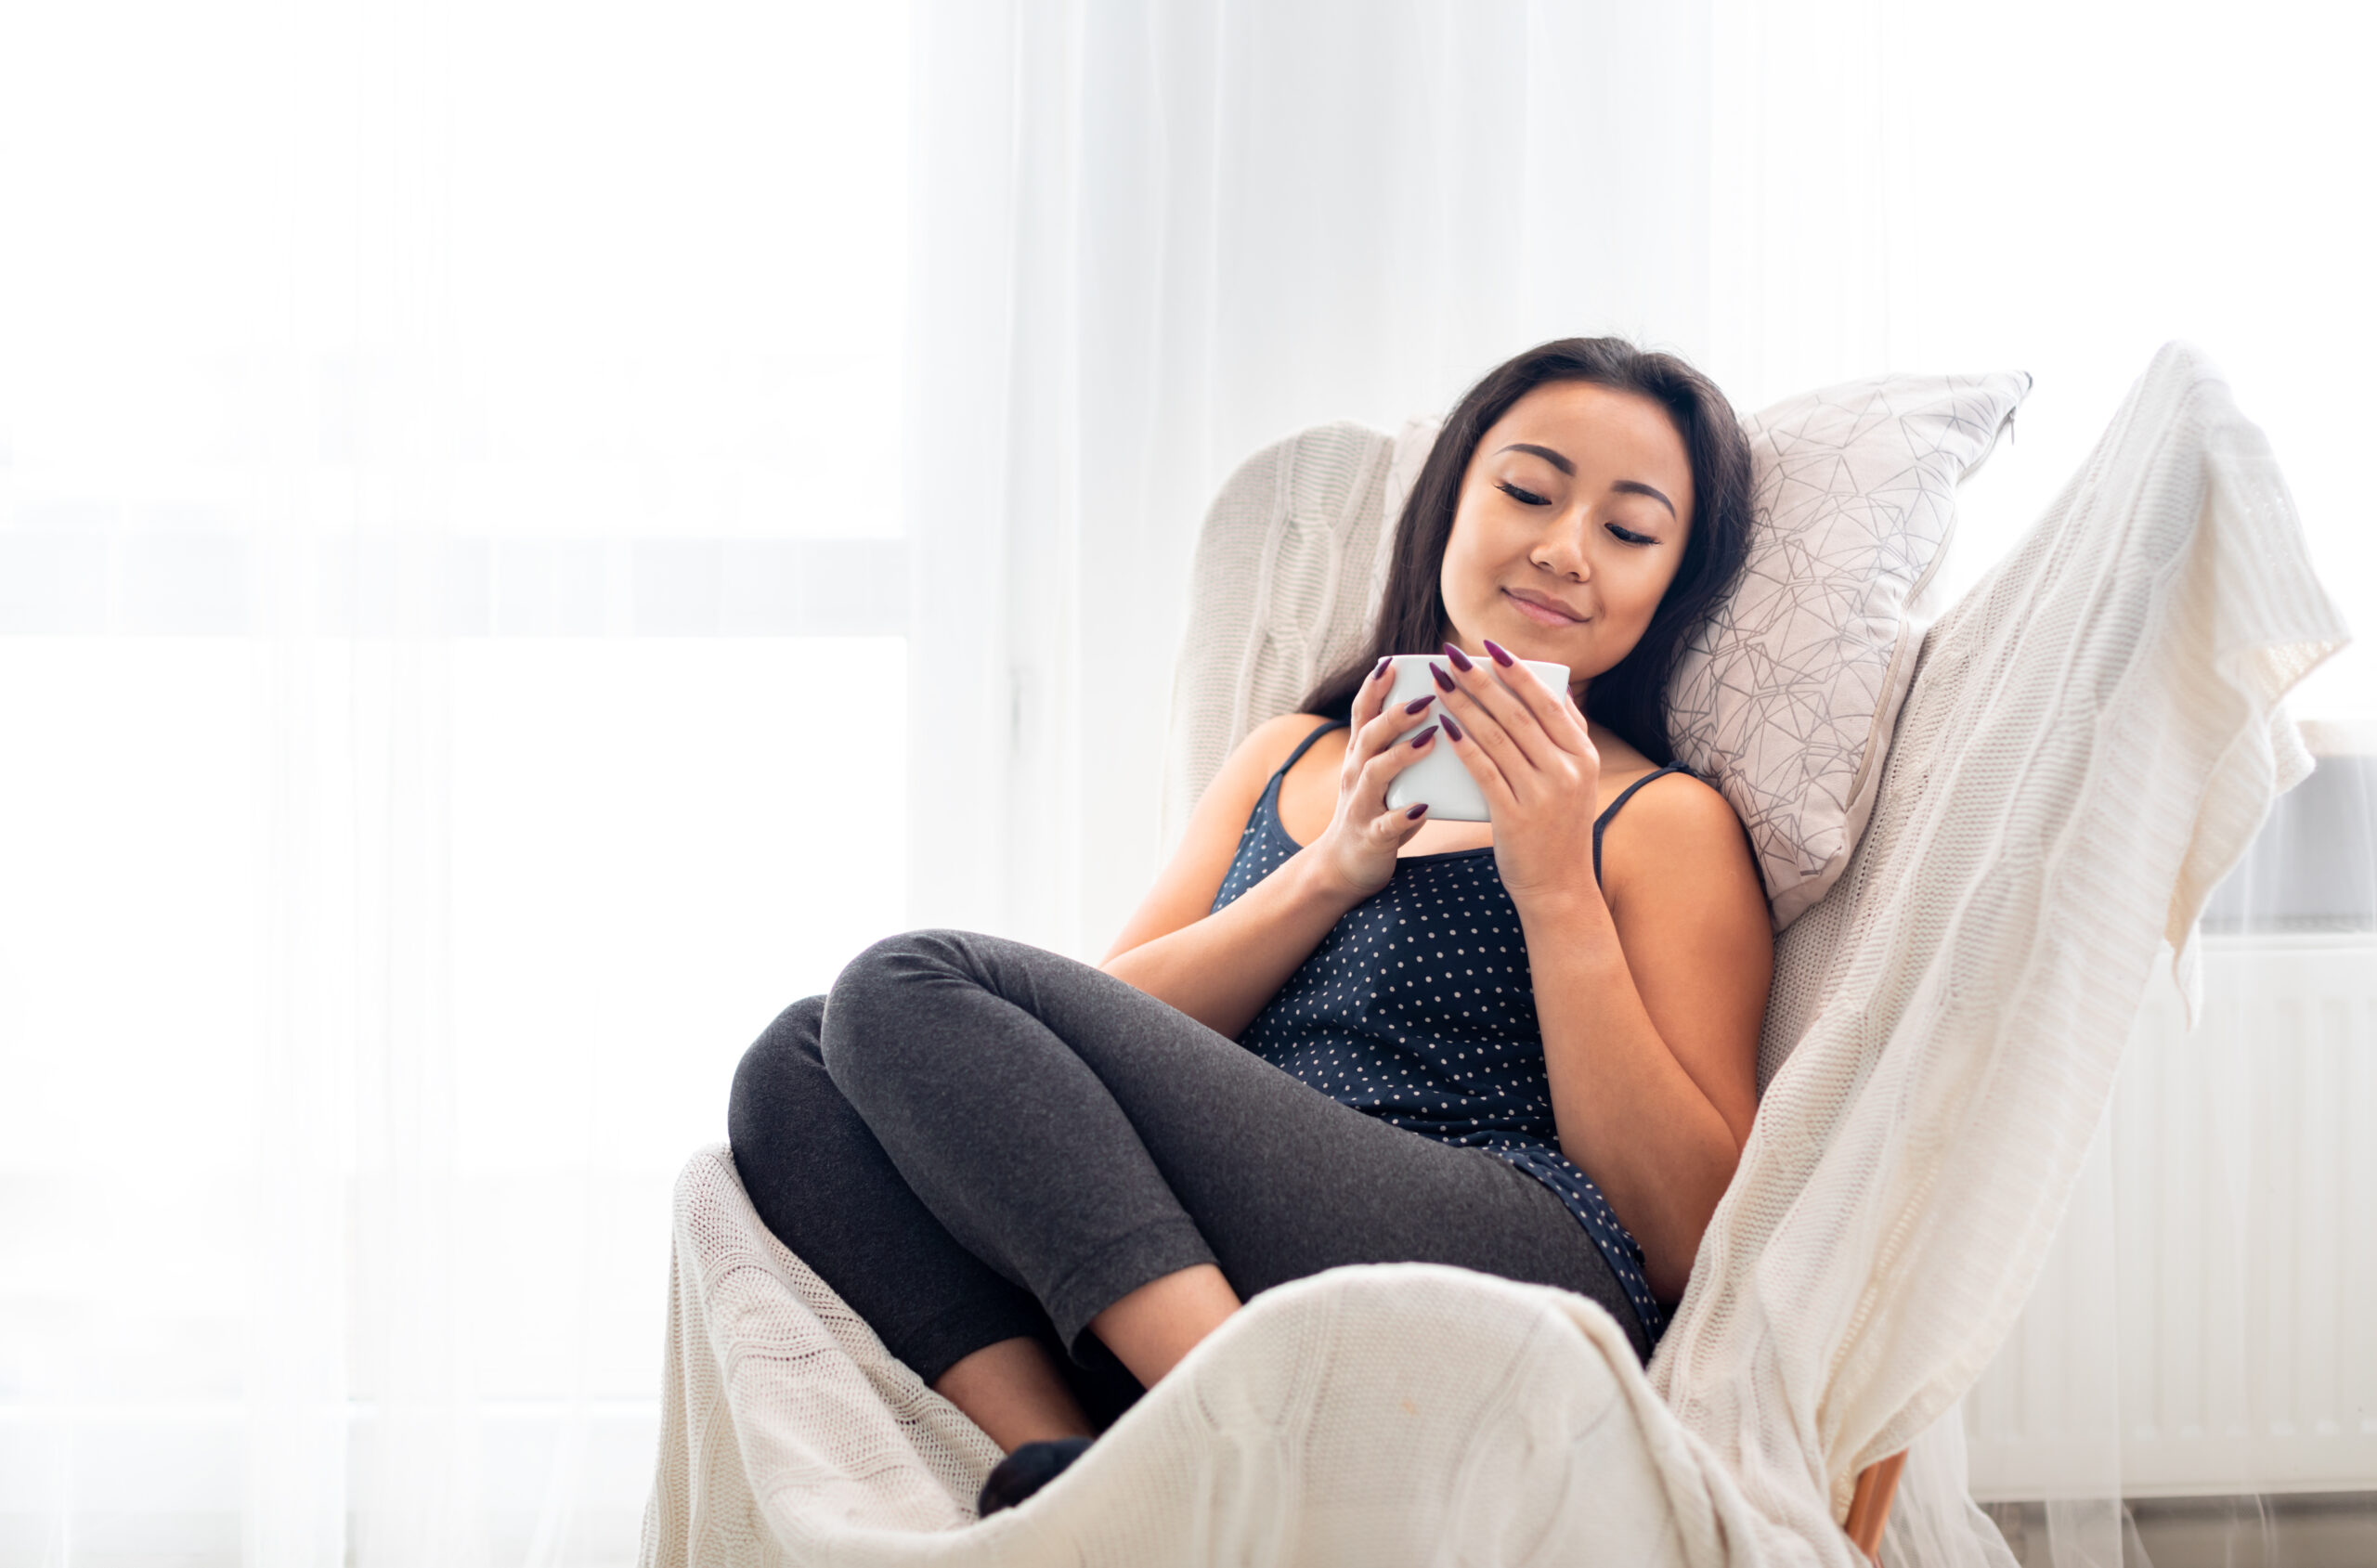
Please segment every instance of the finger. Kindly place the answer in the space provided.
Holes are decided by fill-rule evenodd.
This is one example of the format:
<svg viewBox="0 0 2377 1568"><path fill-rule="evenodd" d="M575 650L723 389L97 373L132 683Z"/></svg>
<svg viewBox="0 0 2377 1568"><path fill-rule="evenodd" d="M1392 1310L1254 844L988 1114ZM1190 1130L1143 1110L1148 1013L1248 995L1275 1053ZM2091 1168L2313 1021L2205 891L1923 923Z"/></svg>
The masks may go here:
<svg viewBox="0 0 2377 1568"><path fill-rule="evenodd" d="M1344 783L1344 792L1348 801L1348 820L1358 820L1365 815L1373 816L1385 810L1385 794L1396 776L1439 744L1437 724L1432 722L1409 736L1391 736L1374 754L1364 759ZM1401 706L1380 719L1382 723L1405 717Z"/></svg>
<svg viewBox="0 0 2377 1568"><path fill-rule="evenodd" d="M1389 809L1374 824L1380 837L1400 845L1412 837L1425 823L1428 803L1422 802L1406 809Z"/></svg>
<svg viewBox="0 0 2377 1568"><path fill-rule="evenodd" d="M1488 638L1483 645L1495 663L1497 678L1531 712L1554 744L1572 754L1582 755L1591 748L1583 719L1565 689L1556 694L1549 690L1528 670L1522 668L1513 655Z"/></svg>
<svg viewBox="0 0 2377 1568"><path fill-rule="evenodd" d="M1439 696L1439 706L1445 717L1455 719L1460 734L1455 752L1496 771L1507 794L1514 800L1531 794L1530 784L1541 771L1513 739L1494 714L1483 706L1474 694L1457 683L1454 690ZM1549 744L1539 737L1539 747Z"/></svg>
<svg viewBox="0 0 2377 1568"><path fill-rule="evenodd" d="M1353 784L1362 765L1411 722L1403 704L1387 705L1386 699L1394 685L1391 656L1375 665L1355 693L1350 711L1351 723L1346 745L1341 758L1341 790Z"/></svg>
<svg viewBox="0 0 2377 1568"><path fill-rule="evenodd" d="M1392 658L1386 657L1381 659L1357 691L1351 717L1356 729L1359 728L1380 713L1393 683L1391 677Z"/></svg>
<svg viewBox="0 0 2377 1568"><path fill-rule="evenodd" d="M1407 734L1435 699L1432 695L1394 705L1361 726L1349 751L1349 758L1357 766L1392 746L1397 739Z"/></svg>
<svg viewBox="0 0 2377 1568"><path fill-rule="evenodd" d="M1438 743L1440 724L1432 722L1416 732L1385 747L1364 766L1363 785L1365 792L1375 789L1377 799L1383 802L1385 790L1396 775L1429 754Z"/></svg>
<svg viewBox="0 0 2377 1568"><path fill-rule="evenodd" d="M1510 760L1512 755L1529 768L1548 767L1558 748L1526 705L1492 673L1448 642L1444 645L1445 662L1452 667L1454 689L1443 698L1448 709L1459 712L1479 742L1500 759ZM1464 698L1473 706L1455 708L1455 704Z"/></svg>
<svg viewBox="0 0 2377 1568"><path fill-rule="evenodd" d="M1479 744L1474 732L1464 726L1448 710L1439 721L1446 740L1449 742L1487 800L1489 816L1505 816L1516 803L1516 796L1501 764Z"/></svg>

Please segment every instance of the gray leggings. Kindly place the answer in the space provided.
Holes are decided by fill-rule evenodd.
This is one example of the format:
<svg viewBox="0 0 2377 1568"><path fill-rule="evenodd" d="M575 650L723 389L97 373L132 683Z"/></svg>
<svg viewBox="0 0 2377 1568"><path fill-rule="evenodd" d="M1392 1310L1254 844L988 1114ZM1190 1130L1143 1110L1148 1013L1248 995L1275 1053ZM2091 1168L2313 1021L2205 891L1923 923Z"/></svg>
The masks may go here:
<svg viewBox="0 0 2377 1568"><path fill-rule="evenodd" d="M1087 1330L1090 1318L1136 1288L1188 1265L1215 1263L1240 1297L1343 1263L1427 1260L1584 1293L1604 1305L1645 1355L1643 1330L1594 1243L1551 1190L1499 1158L1410 1133L1327 1097L1178 1010L1090 965L1016 941L958 930L923 930L879 940L844 967L828 995L793 1003L744 1056L730 1096L729 1134L738 1172L762 1220L929 1382L969 1353L1010 1337L1050 1339L1110 1388L1120 1369ZM1116 1402L1085 1390L1092 1406Z"/></svg>

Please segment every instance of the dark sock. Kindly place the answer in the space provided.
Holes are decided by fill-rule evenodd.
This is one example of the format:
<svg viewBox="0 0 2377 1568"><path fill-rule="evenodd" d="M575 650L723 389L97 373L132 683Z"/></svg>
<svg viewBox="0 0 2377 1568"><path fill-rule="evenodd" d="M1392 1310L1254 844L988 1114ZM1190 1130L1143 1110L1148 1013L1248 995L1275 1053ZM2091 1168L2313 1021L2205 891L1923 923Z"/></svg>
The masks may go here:
<svg viewBox="0 0 2377 1568"><path fill-rule="evenodd" d="M1087 1437L1025 1443L1001 1460L991 1471L978 1495L978 1512L981 1517L1021 1503L1068 1468L1091 1444Z"/></svg>

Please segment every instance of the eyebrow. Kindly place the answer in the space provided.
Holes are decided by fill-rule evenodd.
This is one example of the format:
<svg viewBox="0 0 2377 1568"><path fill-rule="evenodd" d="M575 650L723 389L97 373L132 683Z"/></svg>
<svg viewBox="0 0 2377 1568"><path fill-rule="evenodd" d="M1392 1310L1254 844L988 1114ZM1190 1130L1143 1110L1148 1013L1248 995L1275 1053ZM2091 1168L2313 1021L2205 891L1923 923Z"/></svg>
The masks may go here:
<svg viewBox="0 0 2377 1568"><path fill-rule="evenodd" d="M1549 462L1565 475L1573 477L1576 472L1575 465L1564 455L1550 447L1529 443L1514 443L1497 451L1520 451L1537 456ZM1680 515L1671 500L1662 492L1648 484L1629 479L1614 481L1611 489L1619 493L1643 495L1656 500L1666 507L1672 518Z"/></svg>

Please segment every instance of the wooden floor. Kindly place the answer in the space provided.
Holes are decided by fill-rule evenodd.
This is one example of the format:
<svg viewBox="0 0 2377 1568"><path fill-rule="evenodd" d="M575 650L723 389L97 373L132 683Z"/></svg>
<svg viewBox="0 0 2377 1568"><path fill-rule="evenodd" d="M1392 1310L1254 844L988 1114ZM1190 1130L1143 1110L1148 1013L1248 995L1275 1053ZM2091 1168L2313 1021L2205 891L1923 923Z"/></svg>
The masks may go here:
<svg viewBox="0 0 2377 1568"><path fill-rule="evenodd" d="M2264 1497L2134 1498L2122 1568L2370 1568L2377 1563L2377 1493L2267 1495ZM2055 1568L2048 1547L2045 1506L2036 1502L1984 1505L2025 1568Z"/></svg>

